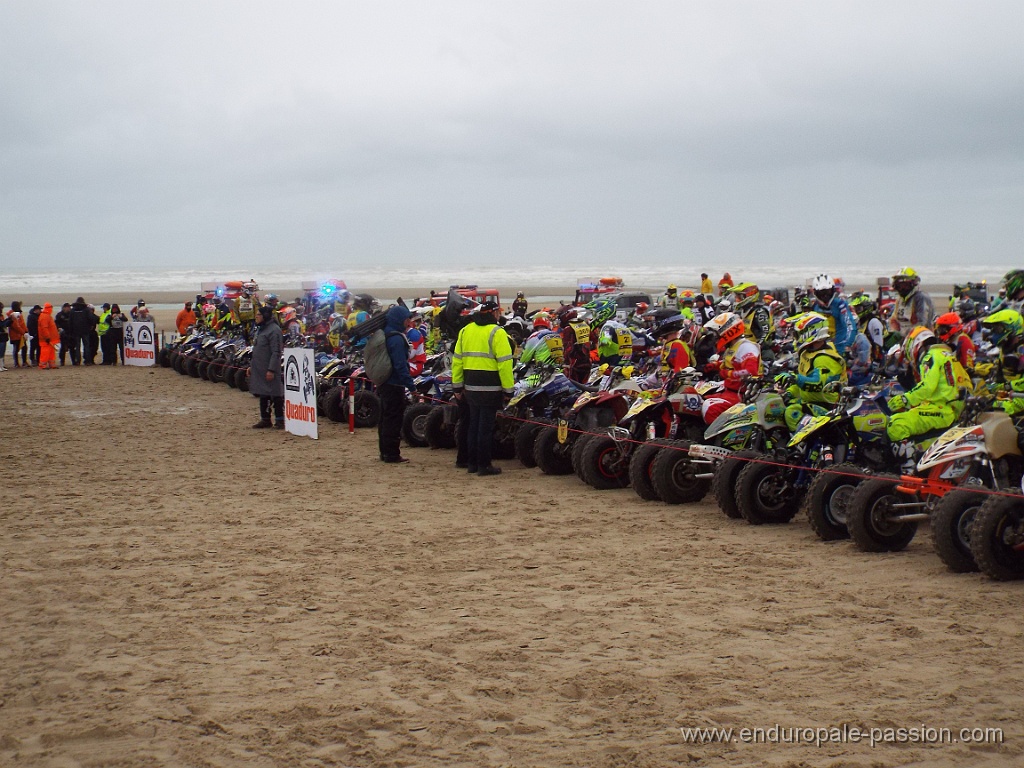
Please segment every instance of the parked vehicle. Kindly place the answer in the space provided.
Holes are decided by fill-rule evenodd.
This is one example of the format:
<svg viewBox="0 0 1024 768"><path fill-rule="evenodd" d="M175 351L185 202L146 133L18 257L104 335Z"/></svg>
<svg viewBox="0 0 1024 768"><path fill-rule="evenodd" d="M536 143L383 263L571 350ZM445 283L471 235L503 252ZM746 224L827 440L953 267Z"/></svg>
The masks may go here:
<svg viewBox="0 0 1024 768"><path fill-rule="evenodd" d="M959 424L943 432L918 461L915 473L902 475L899 479L884 477L866 481L851 495L848 522L851 537L862 551L885 552L902 550L913 540L920 522L931 520L937 553L951 569L959 572L976 570L970 544L974 518L986 498L972 489L1006 490L1019 488L1024 469L1024 461L1018 441L1018 432L1009 416L1002 411L980 412L987 402L984 398L970 398L967 403Z"/></svg>

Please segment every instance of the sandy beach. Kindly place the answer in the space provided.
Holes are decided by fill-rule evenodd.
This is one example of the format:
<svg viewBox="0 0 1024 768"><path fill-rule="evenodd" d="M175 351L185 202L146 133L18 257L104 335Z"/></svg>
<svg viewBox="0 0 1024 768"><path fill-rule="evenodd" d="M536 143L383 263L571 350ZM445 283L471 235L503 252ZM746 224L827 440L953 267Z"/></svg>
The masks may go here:
<svg viewBox="0 0 1024 768"><path fill-rule="evenodd" d="M1021 586L946 572L924 530L904 553L871 557L842 542L821 544L800 517L788 526L755 528L723 516L712 501L683 507L643 502L630 489L602 492L505 461L501 477L475 478L453 469L453 452L407 449L409 465L381 465L374 434L323 422L320 441L250 430L257 404L249 395L167 370L98 367L1 373L4 479L0 486L3 568L0 590L0 764L26 766L775 766L1008 766L1022 759ZM1002 728L1002 744L692 743L681 727L770 728L775 725L804 728L951 728Z"/></svg>

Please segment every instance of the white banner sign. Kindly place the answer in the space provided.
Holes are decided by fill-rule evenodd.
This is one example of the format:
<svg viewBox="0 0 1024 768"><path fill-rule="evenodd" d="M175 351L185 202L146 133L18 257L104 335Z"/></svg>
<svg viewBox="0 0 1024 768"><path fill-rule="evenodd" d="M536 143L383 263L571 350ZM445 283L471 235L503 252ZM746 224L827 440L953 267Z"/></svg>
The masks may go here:
<svg viewBox="0 0 1024 768"><path fill-rule="evenodd" d="M308 436L318 440L314 359L312 349L284 348L285 424L286 431L296 435Z"/></svg>
<svg viewBox="0 0 1024 768"><path fill-rule="evenodd" d="M124 325L124 344L125 364L136 366L152 366L156 364L157 352L157 336L155 332L155 327L152 323L138 322L130 322Z"/></svg>

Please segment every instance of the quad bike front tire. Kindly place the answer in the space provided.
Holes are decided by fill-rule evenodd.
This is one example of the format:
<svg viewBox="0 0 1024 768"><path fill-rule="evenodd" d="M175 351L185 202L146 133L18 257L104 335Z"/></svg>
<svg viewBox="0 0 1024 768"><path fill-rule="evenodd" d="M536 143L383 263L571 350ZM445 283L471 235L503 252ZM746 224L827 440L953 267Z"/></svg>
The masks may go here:
<svg viewBox="0 0 1024 768"><path fill-rule="evenodd" d="M699 502L705 497L711 488L712 482L711 478L697 478L699 465L694 464L688 452L691 442L684 440L675 440L658 454L651 467L650 474L654 488L662 501L669 504L682 504Z"/></svg>
<svg viewBox="0 0 1024 768"><path fill-rule="evenodd" d="M426 438L425 429L425 423L428 415L435 407L429 403L416 403L407 407L403 416L402 435L408 445L412 447L427 447L429 444Z"/></svg>
<svg viewBox="0 0 1024 768"><path fill-rule="evenodd" d="M1024 579L1024 505L1024 497L1014 496L990 496L983 504L974 521L970 531L971 551L977 565L984 574L995 580L1004 581Z"/></svg>
<svg viewBox="0 0 1024 768"><path fill-rule="evenodd" d="M579 458L580 465L578 469L585 483L598 490L606 490L626 487L629 481L629 462L621 459L621 447L609 436L595 436L587 441Z"/></svg>
<svg viewBox="0 0 1024 768"><path fill-rule="evenodd" d="M814 533L823 542L849 539L850 535L847 527L848 507L854 491L868 474L866 470L854 464L843 463L817 473L807 490L803 503L803 510Z"/></svg>
<svg viewBox="0 0 1024 768"><path fill-rule="evenodd" d="M537 434L545 425L533 422L524 422L520 427L516 433L514 442L516 457L524 467L533 468L537 466L534 454L534 446Z"/></svg>
<svg viewBox="0 0 1024 768"><path fill-rule="evenodd" d="M866 552L892 552L904 550L916 535L918 523L913 521L897 521L890 519L900 512L891 506L907 499L896 491L898 480L894 478L872 478L862 482L852 494L847 511L848 515L847 524L850 536L857 548Z"/></svg>
<svg viewBox="0 0 1024 768"><path fill-rule="evenodd" d="M544 474L553 475L568 475L573 473L571 451L574 443L568 441L564 444L558 442L558 429L555 425L540 428L535 439L534 453L536 464Z"/></svg>
<svg viewBox="0 0 1024 768"><path fill-rule="evenodd" d="M743 518L752 525L775 524L789 523L799 510L802 496L796 489L786 487L788 480L787 475L794 470L765 461L751 460L740 472L737 478L736 495L738 507Z"/></svg>
<svg viewBox="0 0 1024 768"><path fill-rule="evenodd" d="M573 471L581 481L586 482L583 477L582 470L582 453L585 448L587 442L594 438L600 436L590 433L579 433L574 436L571 431L568 440L571 441L571 448L569 452Z"/></svg>
<svg viewBox="0 0 1024 768"><path fill-rule="evenodd" d="M378 425L381 415L382 406L378 394L369 390L357 390L354 395L354 425L358 428L372 428ZM348 401L345 397L345 408L347 409Z"/></svg>
<svg viewBox="0 0 1024 768"><path fill-rule="evenodd" d="M450 424L445 424L445 412L449 405L444 405L433 408L426 418L424 426L426 439L431 449L451 449L456 448L456 423Z"/></svg>
<svg viewBox="0 0 1024 768"><path fill-rule="evenodd" d="M629 473L630 485L641 499L653 501L658 501L662 499L654 487L651 475L653 463L665 446L671 444L672 440L665 438L655 438L636 447L630 460Z"/></svg>
<svg viewBox="0 0 1024 768"><path fill-rule="evenodd" d="M971 549L971 533L978 514L987 498L985 495L965 490L954 490L945 494L936 505L930 521L934 548L939 557L949 570L958 573L966 573L975 572L979 570Z"/></svg>
<svg viewBox="0 0 1024 768"><path fill-rule="evenodd" d="M715 469L711 484L711 489L715 496L719 507L726 516L733 519L738 519L742 518L736 499L736 486L738 475L749 462L749 459L760 456L759 452L752 450L742 450L734 453L719 464Z"/></svg>

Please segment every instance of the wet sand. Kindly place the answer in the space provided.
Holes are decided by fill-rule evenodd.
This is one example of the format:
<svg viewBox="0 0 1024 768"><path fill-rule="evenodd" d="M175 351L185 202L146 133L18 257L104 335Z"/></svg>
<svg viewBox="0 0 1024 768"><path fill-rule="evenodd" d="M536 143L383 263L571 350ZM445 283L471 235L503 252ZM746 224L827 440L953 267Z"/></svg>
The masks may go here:
<svg viewBox="0 0 1024 768"><path fill-rule="evenodd" d="M723 517L711 499L685 507L643 502L629 489L598 493L571 477L550 477L507 461L500 477L476 478L454 470L452 452L406 448L411 464L386 466L377 460L375 433L322 422L320 441L249 429L258 409L252 396L166 370L94 367L0 373L2 440L0 632L0 765L37 766L668 766L1009 766L1024 760L1021 603L1023 586L948 573L933 553L926 529L903 553L871 557L842 542L821 544L801 518L784 527L755 527ZM1002 745L696 744L683 740L682 727L769 728L775 724L798 727L1003 727Z"/></svg>

